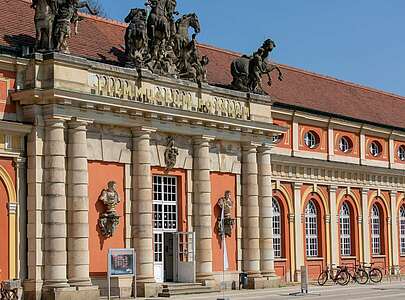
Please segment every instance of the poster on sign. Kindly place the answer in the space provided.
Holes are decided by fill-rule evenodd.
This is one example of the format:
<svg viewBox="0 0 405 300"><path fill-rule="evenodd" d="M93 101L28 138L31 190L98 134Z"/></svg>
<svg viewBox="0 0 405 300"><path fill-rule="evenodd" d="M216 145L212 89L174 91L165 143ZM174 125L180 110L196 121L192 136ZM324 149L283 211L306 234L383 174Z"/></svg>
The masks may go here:
<svg viewBox="0 0 405 300"><path fill-rule="evenodd" d="M109 249L108 256L108 300L111 296L110 292L111 288L110 282L112 277L134 277L134 296L136 299L136 254L134 249Z"/></svg>

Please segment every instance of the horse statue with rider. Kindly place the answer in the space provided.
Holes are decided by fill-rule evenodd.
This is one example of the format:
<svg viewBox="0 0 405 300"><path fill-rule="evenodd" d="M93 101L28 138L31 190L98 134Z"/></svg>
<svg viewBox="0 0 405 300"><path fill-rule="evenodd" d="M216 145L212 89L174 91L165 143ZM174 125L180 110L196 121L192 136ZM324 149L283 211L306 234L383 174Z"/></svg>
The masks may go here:
<svg viewBox="0 0 405 300"><path fill-rule="evenodd" d="M129 24L126 30L125 37L126 53L128 62L127 65L139 68L147 68L154 73L161 75L165 75L194 81L200 83L206 81L206 71L205 67L208 62L208 58L204 57L200 58L196 44L196 36L201 30L198 16L194 13L183 15L176 19L179 14L176 10L177 4L176 0L149 0L145 3L146 9L135 8L130 10L125 22ZM189 31L191 27L195 32L190 40Z"/></svg>
<svg viewBox="0 0 405 300"><path fill-rule="evenodd" d="M97 14L90 7L87 1L71 0L33 0L31 7L36 10L34 18L36 33L36 42L35 47L36 51L40 51L44 52L51 51L59 51L65 53L69 53L68 42L71 36L71 25L73 25L75 34L78 34L78 24L81 19L78 13L81 8L86 8L92 14Z"/></svg>
<svg viewBox="0 0 405 300"><path fill-rule="evenodd" d="M267 94L261 85L263 75L268 75L268 86L272 85L271 73L274 71L278 71L278 80L283 81L283 75L280 69L277 65L268 62L267 59L270 53L276 46L275 42L268 38L259 49L250 56L243 56L234 60L231 65L231 73L233 77L233 80L231 84L231 88L241 91L262 94Z"/></svg>

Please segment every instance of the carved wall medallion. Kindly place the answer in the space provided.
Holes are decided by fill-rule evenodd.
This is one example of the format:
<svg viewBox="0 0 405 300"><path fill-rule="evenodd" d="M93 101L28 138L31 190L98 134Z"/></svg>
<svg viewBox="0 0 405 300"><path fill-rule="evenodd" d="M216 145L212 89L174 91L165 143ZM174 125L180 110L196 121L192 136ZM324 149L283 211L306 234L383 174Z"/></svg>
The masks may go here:
<svg viewBox="0 0 405 300"><path fill-rule="evenodd" d="M98 224L102 235L107 238L113 236L114 233L119 223L119 217L116 211L116 207L120 202L119 196L116 190L117 183L113 181L109 181L107 188L103 190L98 200L104 204L105 210L103 213L100 213Z"/></svg>
<svg viewBox="0 0 405 300"><path fill-rule="evenodd" d="M231 193L230 191L226 191L224 195L224 197L222 197L218 200L217 204L221 209L221 213L219 217L217 219L217 232L221 237L225 235L227 237L231 237L232 235L232 229L235 222L235 221L232 217L232 212L233 202L231 198Z"/></svg>
<svg viewBox="0 0 405 300"><path fill-rule="evenodd" d="M174 168L176 164L177 158L179 154L179 152L177 148L175 146L175 141L174 137L170 136L167 139L167 147L165 151L165 159L166 169L168 169L169 170Z"/></svg>

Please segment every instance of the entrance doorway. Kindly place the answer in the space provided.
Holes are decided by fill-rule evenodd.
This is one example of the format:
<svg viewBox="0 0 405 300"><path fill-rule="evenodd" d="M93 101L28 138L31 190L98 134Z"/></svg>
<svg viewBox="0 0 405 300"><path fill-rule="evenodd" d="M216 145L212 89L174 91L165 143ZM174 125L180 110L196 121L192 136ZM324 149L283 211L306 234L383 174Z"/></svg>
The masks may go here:
<svg viewBox="0 0 405 300"><path fill-rule="evenodd" d="M153 178L153 208L154 240L154 274L156 282L195 282L195 268L194 233L178 232L178 179L174 176L155 175Z"/></svg>

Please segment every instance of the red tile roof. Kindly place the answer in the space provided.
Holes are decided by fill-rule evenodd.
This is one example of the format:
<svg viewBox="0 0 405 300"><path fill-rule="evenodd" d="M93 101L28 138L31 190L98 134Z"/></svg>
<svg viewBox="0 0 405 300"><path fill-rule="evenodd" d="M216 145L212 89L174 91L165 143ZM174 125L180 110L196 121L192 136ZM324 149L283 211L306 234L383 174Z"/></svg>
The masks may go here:
<svg viewBox="0 0 405 300"><path fill-rule="evenodd" d="M344 117L392 127L405 129L405 97L395 95L328 77L305 71L288 66L281 65L285 80L280 83L274 77L273 86L268 91L276 105L289 105ZM70 50L72 54L109 63L122 63L124 58L124 38L125 24L117 21L85 15L85 19L79 24L79 36L73 36L70 42ZM34 12L30 7L30 0L0 0L0 45L15 47L23 45L33 45L35 33L33 20ZM206 45L200 45L201 54L209 56L210 60L208 67L208 79L211 84L228 85L231 81L230 62L240 54Z"/></svg>

